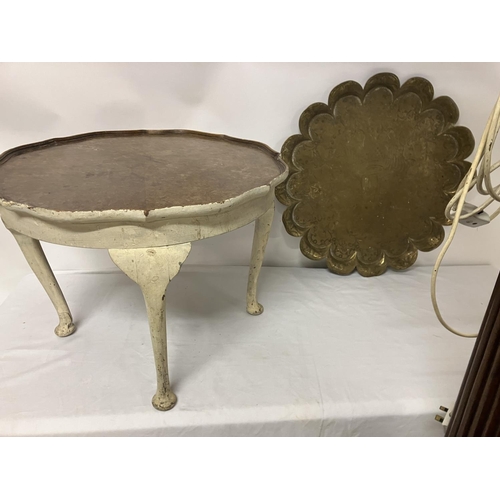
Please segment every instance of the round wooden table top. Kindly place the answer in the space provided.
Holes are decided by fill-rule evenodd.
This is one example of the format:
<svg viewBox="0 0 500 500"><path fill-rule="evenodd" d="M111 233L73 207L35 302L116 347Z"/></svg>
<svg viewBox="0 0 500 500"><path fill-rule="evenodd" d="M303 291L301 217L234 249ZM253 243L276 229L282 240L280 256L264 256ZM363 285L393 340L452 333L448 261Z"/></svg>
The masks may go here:
<svg viewBox="0 0 500 500"><path fill-rule="evenodd" d="M0 156L0 203L5 206L16 204L56 211L77 212L116 210L140 210L146 214L155 209L222 203L261 186L274 187L275 181L288 170L277 153L262 143L186 130L165 130L157 131L140 130L134 131L97 132L25 145L9 150Z"/></svg>

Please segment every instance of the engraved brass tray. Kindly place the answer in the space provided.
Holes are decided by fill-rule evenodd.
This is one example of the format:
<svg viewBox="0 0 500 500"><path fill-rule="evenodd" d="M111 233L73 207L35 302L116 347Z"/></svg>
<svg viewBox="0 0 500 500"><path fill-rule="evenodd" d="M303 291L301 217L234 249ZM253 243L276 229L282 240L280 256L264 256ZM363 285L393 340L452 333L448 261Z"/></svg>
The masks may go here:
<svg viewBox="0 0 500 500"><path fill-rule="evenodd" d="M420 77L411 78L401 86L396 74L380 73L369 79L364 88L354 81L347 81L335 87L330 94L328 104L314 103L302 113L299 122L300 134L291 136L283 145L281 155L290 168L288 178L275 189L279 201L288 206L283 215L283 222L288 233L301 238L300 249L305 256L314 260L326 259L328 269L337 274L346 275L356 270L363 276L376 276L384 273L388 266L399 271L409 267L417 260L418 250L431 251L440 245L444 237L443 225L452 223L444 215L444 209L470 166L466 159L474 150L474 139L469 129L456 125L459 115L458 107L450 97L444 96L433 99L434 91L430 82Z"/></svg>

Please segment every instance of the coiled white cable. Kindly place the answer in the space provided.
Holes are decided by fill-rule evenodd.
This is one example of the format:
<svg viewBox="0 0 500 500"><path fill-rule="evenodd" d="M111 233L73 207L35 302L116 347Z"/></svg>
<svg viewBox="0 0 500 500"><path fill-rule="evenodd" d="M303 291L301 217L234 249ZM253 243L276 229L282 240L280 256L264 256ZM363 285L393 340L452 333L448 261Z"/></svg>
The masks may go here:
<svg viewBox="0 0 500 500"><path fill-rule="evenodd" d="M494 187L491 180L491 175L500 165L500 161L491 165L491 155L495 141L500 128L500 96L490 115L474 160L468 173L459 186L456 193L447 206L445 212L446 217L453 221L449 235L437 259L433 269L431 280L431 299L436 316L443 326L453 333L462 337L473 338L478 334L468 334L459 332L448 325L442 316L437 303L436 292L436 284L439 268L444 257L454 238L460 220L471 217L481 212L494 201L500 201L500 184ZM489 196L481 206L462 214L467 194L475 185L480 194ZM491 222L500 212L500 207L490 217Z"/></svg>

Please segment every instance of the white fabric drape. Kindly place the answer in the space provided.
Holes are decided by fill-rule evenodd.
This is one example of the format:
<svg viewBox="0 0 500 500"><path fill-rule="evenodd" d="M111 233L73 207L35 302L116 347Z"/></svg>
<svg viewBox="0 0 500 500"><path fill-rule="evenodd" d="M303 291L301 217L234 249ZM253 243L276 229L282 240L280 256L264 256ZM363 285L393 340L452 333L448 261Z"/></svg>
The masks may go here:
<svg viewBox="0 0 500 500"><path fill-rule="evenodd" d="M0 308L0 436L20 435L261 436L443 436L443 427L433 419L440 406L454 403L475 341L456 337L442 328L435 317L430 302L430 268L422 267L369 279L358 276L338 277L323 269L311 269L266 267L262 269L259 298L265 309L263 315L254 318L245 312L246 267L186 265L167 290L167 320L170 376L179 401L174 409L165 413L154 410L150 402L155 390L155 370L144 303L138 286L121 273L101 274L58 274L78 327L74 336L60 339L52 333L58 319L47 296L33 275L26 276ZM443 267L438 289L444 312L458 325L469 330L478 329L498 272L490 266Z"/></svg>

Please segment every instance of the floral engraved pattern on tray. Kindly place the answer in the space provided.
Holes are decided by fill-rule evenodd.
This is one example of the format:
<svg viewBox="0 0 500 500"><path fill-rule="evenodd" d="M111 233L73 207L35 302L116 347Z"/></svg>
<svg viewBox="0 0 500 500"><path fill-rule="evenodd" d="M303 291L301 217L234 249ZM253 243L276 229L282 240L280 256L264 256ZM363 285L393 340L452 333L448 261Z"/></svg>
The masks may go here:
<svg viewBox="0 0 500 500"><path fill-rule="evenodd" d="M411 78L401 86L397 75L382 72L369 79L364 88L354 80L345 82L332 89L327 103L314 103L302 113L299 122L300 134L291 136L283 145L281 155L289 167L289 174L286 180L276 188L276 196L287 208L282 216L287 233L301 238L300 249L305 256L314 260L326 259L328 268L336 274L347 275L356 270L363 276L378 276L389 267L400 271L409 267L417 260L418 250L429 251L439 246L444 238L443 225L451 224L444 214L445 207L471 165L466 159L474 150L474 139L468 127L456 126L460 113L453 100L445 95L434 99L434 89L430 82L420 77Z"/></svg>

